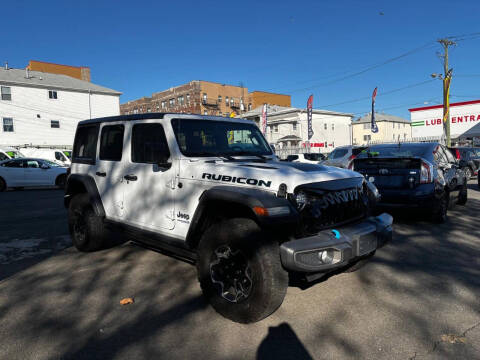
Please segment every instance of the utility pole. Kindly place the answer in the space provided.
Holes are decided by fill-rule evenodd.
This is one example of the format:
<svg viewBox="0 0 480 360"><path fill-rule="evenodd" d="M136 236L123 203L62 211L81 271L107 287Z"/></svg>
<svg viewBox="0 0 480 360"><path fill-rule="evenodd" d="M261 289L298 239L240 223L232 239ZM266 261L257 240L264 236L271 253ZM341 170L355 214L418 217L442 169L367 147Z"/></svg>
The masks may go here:
<svg viewBox="0 0 480 360"><path fill-rule="evenodd" d="M446 146L451 147L450 125L450 119L449 112L450 108L449 103L450 81L451 83L452 73L453 69L449 69L448 52L448 47L452 45L456 45L456 43L448 39L439 39L438 42L443 46L444 50L444 54L439 56L443 57L444 61L443 89L443 122L446 138Z"/></svg>

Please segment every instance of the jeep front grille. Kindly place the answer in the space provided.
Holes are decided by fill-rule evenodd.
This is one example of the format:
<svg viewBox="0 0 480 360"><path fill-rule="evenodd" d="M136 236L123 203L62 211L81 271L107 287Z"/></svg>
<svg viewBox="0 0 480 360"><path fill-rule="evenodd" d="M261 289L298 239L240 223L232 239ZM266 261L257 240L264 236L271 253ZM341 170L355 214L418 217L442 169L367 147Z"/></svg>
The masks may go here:
<svg viewBox="0 0 480 360"><path fill-rule="evenodd" d="M335 191L329 191L309 190L307 187L302 189L307 198L303 208L299 209L301 217L301 228L299 229L302 235L310 235L315 234L324 229L339 226L365 217L368 213L368 197L362 186L353 188Z"/></svg>

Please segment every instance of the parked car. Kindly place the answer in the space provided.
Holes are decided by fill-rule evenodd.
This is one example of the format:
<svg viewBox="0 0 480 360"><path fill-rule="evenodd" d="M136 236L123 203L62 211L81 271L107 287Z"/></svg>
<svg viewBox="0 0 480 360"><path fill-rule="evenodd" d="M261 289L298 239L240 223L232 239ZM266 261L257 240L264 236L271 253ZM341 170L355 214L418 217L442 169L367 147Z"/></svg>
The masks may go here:
<svg viewBox="0 0 480 360"><path fill-rule="evenodd" d="M22 148L22 152L29 157L40 158L52 161L62 165L68 166L72 163L69 157L71 153L71 150L54 149L46 148Z"/></svg>
<svg viewBox="0 0 480 360"><path fill-rule="evenodd" d="M324 155L319 153L298 153L300 154L296 154L288 155L286 161L293 162L309 163L313 164L317 164L321 161L322 161L326 159Z"/></svg>
<svg viewBox="0 0 480 360"><path fill-rule="evenodd" d="M363 175L366 180L375 184L381 194L380 207L395 208L420 208L429 213L434 221L441 223L447 220L447 210L457 204L464 205L467 201L467 180L464 172L461 168L464 164L454 158L451 152L441 144L435 143L401 143L399 144L387 144L371 146L358 155L352 164L352 168Z"/></svg>
<svg viewBox="0 0 480 360"><path fill-rule="evenodd" d="M478 171L480 167L480 148L468 147L451 147L450 150L456 158L458 160L464 160L466 163L464 169L467 179L469 179L477 175Z"/></svg>
<svg viewBox="0 0 480 360"><path fill-rule="evenodd" d="M368 147L365 146L341 146L336 148L329 154L326 160L322 162L323 165L334 166L342 168L347 168L356 156L362 151Z"/></svg>
<svg viewBox="0 0 480 360"><path fill-rule="evenodd" d="M0 162L0 192L4 191L8 188L18 188L44 186L56 186L63 188L66 182L66 178L67 168L45 159L29 158L18 158L16 159L11 159Z"/></svg>
<svg viewBox="0 0 480 360"><path fill-rule="evenodd" d="M178 257L195 262L201 289L205 297L218 313L236 322L249 323L261 320L275 311L282 303L289 284L289 273L313 281L332 271L354 271L374 256L376 249L386 244L392 237L392 217L387 214L370 216L378 198L378 190L359 174L348 170L310 164L277 161L264 137L256 125L247 120L182 114L163 114L147 113L81 121L77 127L70 174L68 178L65 196L69 227L74 246L80 251L94 251L107 247L112 240L107 229L121 229L128 239L165 250ZM229 143L227 134L233 134L234 141Z"/></svg>
<svg viewBox="0 0 480 360"><path fill-rule="evenodd" d="M3 161L9 159L16 158L25 157L23 153L12 147L4 146L0 146L0 161Z"/></svg>

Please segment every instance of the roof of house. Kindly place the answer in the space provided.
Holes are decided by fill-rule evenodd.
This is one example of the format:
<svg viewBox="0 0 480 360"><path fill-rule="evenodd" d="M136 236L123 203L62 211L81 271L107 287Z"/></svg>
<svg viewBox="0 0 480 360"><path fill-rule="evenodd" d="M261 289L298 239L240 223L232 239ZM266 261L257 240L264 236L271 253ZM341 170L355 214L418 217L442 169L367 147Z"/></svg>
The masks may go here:
<svg viewBox="0 0 480 360"><path fill-rule="evenodd" d="M65 75L33 71L29 71L29 75L27 79L26 69L16 69L12 68L6 69L2 67L0 70L0 84L32 87L39 87L52 89L67 90L81 92L87 92L111 95L121 95L121 92L91 83L91 82L81 80Z"/></svg>
<svg viewBox="0 0 480 360"><path fill-rule="evenodd" d="M378 122L384 121L391 122L411 123L411 121L397 116L381 113L379 113L375 112L375 121ZM361 117L356 120L352 121L352 123L367 123L371 122L371 112Z"/></svg>
<svg viewBox="0 0 480 360"><path fill-rule="evenodd" d="M269 116L299 112L306 112L306 109L291 107L286 107L274 105L267 105L267 116ZM238 115L237 117L247 118L248 117L261 116L263 109L263 105L254 109L242 114ZM317 109L312 109L313 114L333 115L348 116L353 117L353 115L348 113L344 113L325 110Z"/></svg>

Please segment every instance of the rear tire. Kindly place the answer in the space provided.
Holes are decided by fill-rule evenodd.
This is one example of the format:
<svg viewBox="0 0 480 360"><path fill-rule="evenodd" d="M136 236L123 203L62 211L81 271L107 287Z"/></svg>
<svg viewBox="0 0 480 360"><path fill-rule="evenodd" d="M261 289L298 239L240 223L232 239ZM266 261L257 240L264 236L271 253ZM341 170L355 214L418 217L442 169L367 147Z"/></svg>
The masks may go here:
<svg viewBox="0 0 480 360"><path fill-rule="evenodd" d="M439 224L444 223L447 221L447 214L449 202L449 195L446 191L441 197L442 198L438 200L436 205L436 209L434 209L434 213L432 215L432 221Z"/></svg>
<svg viewBox="0 0 480 360"><path fill-rule="evenodd" d="M471 169L468 167L464 170L465 174L465 175L467 182L471 179L473 173L472 169Z"/></svg>
<svg viewBox="0 0 480 360"><path fill-rule="evenodd" d="M6 191L7 189L7 185L4 179L0 177L0 192Z"/></svg>
<svg viewBox="0 0 480 360"><path fill-rule="evenodd" d="M467 185L466 182L464 186L463 186L461 191L460 191L458 200L457 204L461 205L465 205L466 204L468 199L468 194Z"/></svg>
<svg viewBox="0 0 480 360"><path fill-rule="evenodd" d="M55 182L56 186L57 186L61 189L65 189L66 181L66 175L62 174L57 177Z"/></svg>
<svg viewBox="0 0 480 360"><path fill-rule="evenodd" d="M69 205L68 216L69 229L74 246L80 251L85 252L90 252L99 250L105 247L106 239L107 238L103 218L95 214L93 208L90 203L88 194L79 194L74 196Z"/></svg>
<svg viewBox="0 0 480 360"><path fill-rule="evenodd" d="M282 303L288 287L288 274L281 266L279 244L275 241L265 239L265 235L254 221L246 218L234 218L212 225L202 236L198 249L197 269L199 282L204 296L218 313L235 322L244 323L252 323L262 320L274 312Z"/></svg>

